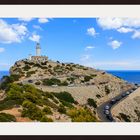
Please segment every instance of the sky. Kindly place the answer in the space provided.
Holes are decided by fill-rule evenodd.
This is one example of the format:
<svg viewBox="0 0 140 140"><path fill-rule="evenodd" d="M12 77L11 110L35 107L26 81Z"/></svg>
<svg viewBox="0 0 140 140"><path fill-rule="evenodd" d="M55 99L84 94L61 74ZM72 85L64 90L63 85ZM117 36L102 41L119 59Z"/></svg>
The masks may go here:
<svg viewBox="0 0 140 140"><path fill-rule="evenodd" d="M99 18L0 18L0 71L8 70L17 60L28 58L29 54L35 55L35 47L37 42L39 42L41 46L41 55L45 55L49 57L49 59L56 61L65 62L72 62L91 67L98 69L107 70L140 70L140 18L120 18L116 17L112 18L103 18L97 17Z"/></svg>

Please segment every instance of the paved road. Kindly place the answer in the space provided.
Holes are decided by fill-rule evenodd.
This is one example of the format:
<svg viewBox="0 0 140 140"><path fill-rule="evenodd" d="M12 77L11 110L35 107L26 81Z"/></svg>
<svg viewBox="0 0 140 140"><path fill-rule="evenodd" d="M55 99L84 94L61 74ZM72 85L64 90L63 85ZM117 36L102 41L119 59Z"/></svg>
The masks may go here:
<svg viewBox="0 0 140 140"><path fill-rule="evenodd" d="M97 112L99 117L102 122L113 122L108 119L107 118L105 114L104 113L104 109L106 105L109 105L110 107L109 112L110 110L110 115L113 119L111 112L111 108L116 105L123 100L128 97L128 95L124 97L120 96L123 94L127 92L128 91L130 92L132 89L128 90L125 92L123 92L115 97L106 102L102 104L97 108ZM121 98L121 100L112 105L111 106L110 101L114 99L115 100L119 98ZM131 95L134 91L134 89L132 93L130 93ZM114 122L115 122L114 118L113 121Z"/></svg>

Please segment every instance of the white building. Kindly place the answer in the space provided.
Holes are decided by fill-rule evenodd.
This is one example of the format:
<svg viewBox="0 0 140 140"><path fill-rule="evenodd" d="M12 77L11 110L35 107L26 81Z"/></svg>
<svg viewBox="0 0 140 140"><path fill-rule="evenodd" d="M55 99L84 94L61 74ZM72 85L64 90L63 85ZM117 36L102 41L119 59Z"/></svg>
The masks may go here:
<svg viewBox="0 0 140 140"><path fill-rule="evenodd" d="M44 62L48 60L48 57L46 56L41 56L41 48L39 43L37 43L36 46L36 56L32 56L30 53L29 56L28 60L34 62L41 63L39 62Z"/></svg>
<svg viewBox="0 0 140 140"><path fill-rule="evenodd" d="M37 43L36 46L36 56L41 56L41 48L39 43Z"/></svg>

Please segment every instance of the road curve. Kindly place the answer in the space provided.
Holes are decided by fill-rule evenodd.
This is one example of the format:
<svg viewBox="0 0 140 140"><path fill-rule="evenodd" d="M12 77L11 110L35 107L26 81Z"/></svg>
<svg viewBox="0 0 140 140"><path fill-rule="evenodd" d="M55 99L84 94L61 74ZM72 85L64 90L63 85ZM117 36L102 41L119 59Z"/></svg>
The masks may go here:
<svg viewBox="0 0 140 140"><path fill-rule="evenodd" d="M128 90L124 92L123 92L111 99L107 101L100 105L97 109L97 113L99 117L99 119L103 122L112 122L111 120L107 119L106 115L104 113L104 109L106 105L109 105L110 106L109 113L110 111L110 116L113 118L111 112L111 108L113 107L123 100L128 97L128 95L124 97L120 96L123 94L124 94L129 91L129 92L133 89L129 89L131 90ZM121 100L116 102L116 103L112 105L110 104L111 100L115 99L113 100L115 100L121 97L122 99ZM132 93L129 94L132 94L136 89L134 91L134 88ZM115 123L115 119L113 119L113 123L114 121Z"/></svg>

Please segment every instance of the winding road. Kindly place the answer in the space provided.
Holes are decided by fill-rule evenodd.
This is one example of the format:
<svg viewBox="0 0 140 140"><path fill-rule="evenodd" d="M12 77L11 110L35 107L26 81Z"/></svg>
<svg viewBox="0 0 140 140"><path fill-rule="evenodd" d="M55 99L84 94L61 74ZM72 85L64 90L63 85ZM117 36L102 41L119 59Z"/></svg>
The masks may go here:
<svg viewBox="0 0 140 140"><path fill-rule="evenodd" d="M105 102L102 104L97 108L97 112L99 117L102 122L115 122L115 118L114 120L113 117L111 113L111 111L112 107L116 105L123 100L129 96L127 95L124 97L122 97L122 95L127 93L128 92L132 92L129 94L131 94L136 90L137 90L137 88L139 88L138 86L136 89L132 89L126 91L121 93L121 94L118 95L111 99L106 102ZM108 119L104 112L105 106L106 106L109 105L110 106L109 111L110 113L109 114L110 116L113 120ZM117 103L111 104L109 103L114 99L116 102ZM117 99L120 98L120 100L118 101L115 100ZM133 92L130 91L133 90Z"/></svg>

